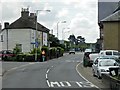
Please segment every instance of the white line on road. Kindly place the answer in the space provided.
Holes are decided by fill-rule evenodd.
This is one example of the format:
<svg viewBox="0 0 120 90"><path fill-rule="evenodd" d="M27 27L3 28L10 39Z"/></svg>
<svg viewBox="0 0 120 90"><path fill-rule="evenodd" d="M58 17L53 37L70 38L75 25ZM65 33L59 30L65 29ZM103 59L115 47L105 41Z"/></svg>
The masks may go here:
<svg viewBox="0 0 120 90"><path fill-rule="evenodd" d="M49 81L47 80L48 87L51 87Z"/></svg>
<svg viewBox="0 0 120 90"><path fill-rule="evenodd" d="M82 63L80 63L76 66L76 70L81 77L88 82L92 84L97 88L100 88L89 81L83 76L82 76L78 70L78 66Z"/></svg>
<svg viewBox="0 0 120 90"><path fill-rule="evenodd" d="M48 79L47 73L46 75L46 79Z"/></svg>
<svg viewBox="0 0 120 90"><path fill-rule="evenodd" d="M49 68L46 73L48 74L50 70Z"/></svg>

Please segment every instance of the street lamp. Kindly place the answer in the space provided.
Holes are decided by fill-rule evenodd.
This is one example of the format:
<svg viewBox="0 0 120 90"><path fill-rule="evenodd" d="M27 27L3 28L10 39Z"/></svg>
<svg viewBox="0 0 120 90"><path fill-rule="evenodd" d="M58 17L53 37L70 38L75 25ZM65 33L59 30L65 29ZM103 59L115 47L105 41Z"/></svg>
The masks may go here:
<svg viewBox="0 0 120 90"><path fill-rule="evenodd" d="M63 28L62 31L62 40L64 40L64 33L63 33L65 29L71 29L69 28ZM69 32L71 31L66 31Z"/></svg>
<svg viewBox="0 0 120 90"><path fill-rule="evenodd" d="M58 25L60 23L66 23L66 21L60 21L62 22L58 21L57 24L57 39L58 37L58 28L59 30Z"/></svg>
<svg viewBox="0 0 120 90"><path fill-rule="evenodd" d="M36 14L36 26L35 39L35 50L36 48L35 52L36 50L35 55L35 61L37 61L37 53L38 43L38 39L37 30L38 32L37 27L37 18L38 12L44 11L49 12L51 11L49 10L35 10Z"/></svg>

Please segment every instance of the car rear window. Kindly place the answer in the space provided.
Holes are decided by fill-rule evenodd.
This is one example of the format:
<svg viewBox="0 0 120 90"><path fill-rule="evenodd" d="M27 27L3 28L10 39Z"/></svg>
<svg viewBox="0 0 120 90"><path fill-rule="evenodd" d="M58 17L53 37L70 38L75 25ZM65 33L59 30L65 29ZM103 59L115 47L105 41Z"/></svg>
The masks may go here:
<svg viewBox="0 0 120 90"><path fill-rule="evenodd" d="M106 55L112 55L112 52L106 52Z"/></svg>
<svg viewBox="0 0 120 90"><path fill-rule="evenodd" d="M119 52L113 52L113 55L119 55Z"/></svg>

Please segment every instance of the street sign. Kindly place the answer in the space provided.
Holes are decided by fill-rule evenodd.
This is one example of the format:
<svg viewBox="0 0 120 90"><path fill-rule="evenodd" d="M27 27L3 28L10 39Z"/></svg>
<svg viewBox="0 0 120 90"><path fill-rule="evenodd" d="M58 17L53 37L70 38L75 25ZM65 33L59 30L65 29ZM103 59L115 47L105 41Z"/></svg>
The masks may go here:
<svg viewBox="0 0 120 90"><path fill-rule="evenodd" d="M35 42L35 46L38 47L39 43L37 42Z"/></svg>

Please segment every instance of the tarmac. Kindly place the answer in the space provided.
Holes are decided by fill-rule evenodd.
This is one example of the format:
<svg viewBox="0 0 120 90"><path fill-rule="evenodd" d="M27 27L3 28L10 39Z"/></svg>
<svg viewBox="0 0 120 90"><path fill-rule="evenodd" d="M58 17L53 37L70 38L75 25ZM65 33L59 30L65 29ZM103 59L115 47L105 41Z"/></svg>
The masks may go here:
<svg viewBox="0 0 120 90"><path fill-rule="evenodd" d="M79 65L77 67L78 70L81 75L90 82L95 85L102 90L105 89L109 88L107 87L103 84L103 83L102 79L98 79L98 78L93 76L92 71L92 67L85 67L84 68L83 63L79 63Z"/></svg>

